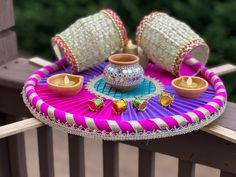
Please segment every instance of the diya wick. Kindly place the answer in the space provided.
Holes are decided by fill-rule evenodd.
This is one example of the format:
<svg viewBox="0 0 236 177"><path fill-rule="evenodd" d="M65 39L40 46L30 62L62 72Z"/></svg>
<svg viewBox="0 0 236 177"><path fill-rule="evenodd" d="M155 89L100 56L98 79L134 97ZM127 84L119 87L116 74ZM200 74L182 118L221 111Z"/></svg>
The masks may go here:
<svg viewBox="0 0 236 177"><path fill-rule="evenodd" d="M143 99L137 96L136 96L134 100L132 102L133 108L135 108L140 111L145 111L147 107L148 103L148 99Z"/></svg>
<svg viewBox="0 0 236 177"><path fill-rule="evenodd" d="M194 76L181 76L181 77L174 79L171 84L172 84L173 89L175 90L177 94L183 97L192 98L196 98L200 96L205 92L208 87L208 82L204 79L200 77Z"/></svg>
<svg viewBox="0 0 236 177"><path fill-rule="evenodd" d="M84 78L83 76L79 76L65 73L61 74L57 74L52 76L47 79L47 84L49 89L57 95L60 96L71 96L75 95L82 89Z"/></svg>
<svg viewBox="0 0 236 177"><path fill-rule="evenodd" d="M133 54L134 55L138 55L138 49L137 45L133 44L132 40L129 40L126 46L123 47L123 53Z"/></svg>

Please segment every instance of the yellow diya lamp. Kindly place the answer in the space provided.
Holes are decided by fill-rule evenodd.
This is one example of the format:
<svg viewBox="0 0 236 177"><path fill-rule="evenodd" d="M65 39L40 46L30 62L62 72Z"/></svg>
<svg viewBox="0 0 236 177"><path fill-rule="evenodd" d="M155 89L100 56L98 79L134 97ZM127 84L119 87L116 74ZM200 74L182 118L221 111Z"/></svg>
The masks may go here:
<svg viewBox="0 0 236 177"><path fill-rule="evenodd" d="M208 82L204 79L200 77L194 76L182 76L173 80L172 81L172 86L174 90L175 90L177 94L183 97L192 98L197 98L203 94L206 90L208 87Z"/></svg>
<svg viewBox="0 0 236 177"><path fill-rule="evenodd" d="M102 98L98 97L93 99L92 99L88 101L88 105L90 110L93 111L97 111L101 110L104 105L104 102Z"/></svg>
<svg viewBox="0 0 236 177"><path fill-rule="evenodd" d="M143 99L139 97L135 97L135 98L132 102L133 108L135 108L140 111L145 111L147 107L148 103L148 100L147 99Z"/></svg>
<svg viewBox="0 0 236 177"><path fill-rule="evenodd" d="M120 114L128 109L128 107L127 103L124 99L121 99L113 101L113 103L112 107L113 111L117 114Z"/></svg>
<svg viewBox="0 0 236 177"><path fill-rule="evenodd" d="M167 92L162 92L159 96L159 100L160 104L164 107L167 107L171 105L172 104L174 100L174 96L171 96L171 94Z"/></svg>
<svg viewBox="0 0 236 177"><path fill-rule="evenodd" d="M84 77L82 76L75 75L64 73L62 74L57 74L52 76L47 79L47 84L49 89L57 95L60 96L73 96L77 94L82 88L84 80Z"/></svg>

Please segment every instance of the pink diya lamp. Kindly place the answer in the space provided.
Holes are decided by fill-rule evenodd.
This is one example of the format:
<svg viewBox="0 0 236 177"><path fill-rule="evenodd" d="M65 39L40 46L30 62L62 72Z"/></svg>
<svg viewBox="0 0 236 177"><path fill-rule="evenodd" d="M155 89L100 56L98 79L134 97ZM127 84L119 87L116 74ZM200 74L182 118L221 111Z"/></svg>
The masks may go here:
<svg viewBox="0 0 236 177"><path fill-rule="evenodd" d="M172 79L172 83L171 83L173 88L177 93L178 94L183 97L192 98L196 98L200 96L205 92L208 87L208 82L202 78L201 77L193 76L182 76L180 77L173 80Z"/></svg>
<svg viewBox="0 0 236 177"><path fill-rule="evenodd" d="M57 95L60 96L64 96L68 97L69 96L73 96L77 94L82 88L84 80L84 78L83 76L79 76L65 73L61 74L57 74L52 76L47 79L47 84L49 89Z"/></svg>

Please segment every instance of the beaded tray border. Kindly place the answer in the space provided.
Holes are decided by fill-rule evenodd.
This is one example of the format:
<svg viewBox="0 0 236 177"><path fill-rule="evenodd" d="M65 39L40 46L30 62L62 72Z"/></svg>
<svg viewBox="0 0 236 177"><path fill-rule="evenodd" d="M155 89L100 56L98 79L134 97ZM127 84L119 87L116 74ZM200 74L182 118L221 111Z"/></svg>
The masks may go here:
<svg viewBox="0 0 236 177"><path fill-rule="evenodd" d="M43 67L30 76L24 86L22 94L24 102L34 116L44 123L69 133L90 137L99 137L105 140L135 140L159 138L183 134L196 130L210 123L219 117L223 113L226 106L227 98L227 94L224 85L219 77L205 67L201 71L202 76L206 78L214 87L216 94L212 100L206 104L192 111L183 114L171 116L163 118L148 119L144 120L130 121L108 120L99 120L88 117L80 116L68 113L57 109L44 102L37 94L34 87L40 80L48 74L60 69L64 67L67 63L65 59L58 61L51 65ZM170 128L162 119L173 119L178 123L179 127ZM186 61L192 68L197 69L201 68L202 66L199 62L190 59ZM187 121L186 116L191 117L192 123ZM59 116L66 116L62 118L67 122L62 122L63 119Z"/></svg>

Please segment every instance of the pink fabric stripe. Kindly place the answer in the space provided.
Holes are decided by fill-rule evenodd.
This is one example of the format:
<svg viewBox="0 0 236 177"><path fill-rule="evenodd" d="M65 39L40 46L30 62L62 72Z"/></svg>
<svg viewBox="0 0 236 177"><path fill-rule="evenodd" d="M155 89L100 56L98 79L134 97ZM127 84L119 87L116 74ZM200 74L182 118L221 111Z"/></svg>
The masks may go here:
<svg viewBox="0 0 236 177"><path fill-rule="evenodd" d="M178 124L176 120L171 117L165 117L161 119L166 122L166 123L169 127L170 128L178 127Z"/></svg>
<svg viewBox="0 0 236 177"><path fill-rule="evenodd" d="M202 106L202 107L207 109L210 113L211 114L215 112L216 110L217 109L210 105L206 105Z"/></svg>
<svg viewBox="0 0 236 177"><path fill-rule="evenodd" d="M215 80L212 84L214 85L219 82L221 82L223 81L219 78L215 79Z"/></svg>
<svg viewBox="0 0 236 177"><path fill-rule="evenodd" d="M215 98L210 102L215 102L216 103L220 106L223 106L223 102L220 100Z"/></svg>
<svg viewBox="0 0 236 177"><path fill-rule="evenodd" d="M36 93L35 90L31 89L33 90L29 90L26 95L27 98L29 98L32 93Z"/></svg>
<svg viewBox="0 0 236 177"><path fill-rule="evenodd" d="M134 130L131 125L127 122L123 121L117 121L118 124L122 132L126 133L127 132L134 132Z"/></svg>
<svg viewBox="0 0 236 177"><path fill-rule="evenodd" d="M202 67L202 65L199 61L198 63L196 63L193 65L192 66L193 69L198 70Z"/></svg>
<svg viewBox="0 0 236 177"><path fill-rule="evenodd" d="M41 106L41 113L42 111L44 115L45 114L47 117L48 115L48 109L49 105L44 102L43 102Z"/></svg>
<svg viewBox="0 0 236 177"><path fill-rule="evenodd" d="M214 89L216 90L216 91L220 89L225 89L225 86L224 85L220 85ZM223 83L222 82L222 84L223 84Z"/></svg>
<svg viewBox="0 0 236 177"><path fill-rule="evenodd" d="M208 75L208 80L210 81L215 74L216 73L210 72Z"/></svg>
<svg viewBox="0 0 236 177"><path fill-rule="evenodd" d="M227 97L227 93L225 92L220 92L215 95L217 96L222 96L226 98Z"/></svg>
<svg viewBox="0 0 236 177"><path fill-rule="evenodd" d="M44 66L43 68L47 69L49 72L49 73L53 73L54 72L54 68L50 66Z"/></svg>
<svg viewBox="0 0 236 177"><path fill-rule="evenodd" d="M106 120L102 119L94 119L95 125L96 125L98 129L102 130L106 130L107 132L111 132L112 131L108 124Z"/></svg>
<svg viewBox="0 0 236 177"><path fill-rule="evenodd" d="M36 83L39 81L35 78L32 77L30 78L26 81L30 81L31 80L35 82Z"/></svg>
<svg viewBox="0 0 236 177"><path fill-rule="evenodd" d="M40 101L40 97L39 96L35 96L32 100L31 102L34 107L36 107L36 104L39 99ZM40 111L40 110L39 109L39 111Z"/></svg>
<svg viewBox="0 0 236 177"><path fill-rule="evenodd" d="M33 73L36 74L40 76L42 78L46 76L47 75L43 72L39 70L38 70L35 72Z"/></svg>
<svg viewBox="0 0 236 177"><path fill-rule="evenodd" d="M24 87L25 89L30 86L34 86L33 87L36 85L30 83L26 83Z"/></svg>
<svg viewBox="0 0 236 177"><path fill-rule="evenodd" d="M65 112L57 109L56 108L54 114L57 119L64 123L66 122L66 119Z"/></svg>
<svg viewBox="0 0 236 177"><path fill-rule="evenodd" d="M85 118L82 116L80 116L76 114L74 114L74 119L75 123L79 126L81 126L85 128L87 128L87 126L85 122Z"/></svg>
<svg viewBox="0 0 236 177"><path fill-rule="evenodd" d="M204 77L206 77L206 73L207 69L208 68L204 67L201 72Z"/></svg>
<svg viewBox="0 0 236 177"><path fill-rule="evenodd" d="M185 113L180 115L185 118L188 122L189 123L193 123L193 122L190 116L189 116Z"/></svg>
<svg viewBox="0 0 236 177"><path fill-rule="evenodd" d="M160 126L159 128L153 121L146 119L148 120L144 120L140 121L139 122L143 128L147 131L158 130L160 130Z"/></svg>
<svg viewBox="0 0 236 177"><path fill-rule="evenodd" d="M205 116L202 112L197 110L193 110L192 112L194 112L197 116L199 119L200 120L201 120L205 118Z"/></svg>

